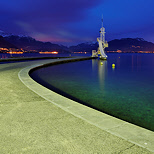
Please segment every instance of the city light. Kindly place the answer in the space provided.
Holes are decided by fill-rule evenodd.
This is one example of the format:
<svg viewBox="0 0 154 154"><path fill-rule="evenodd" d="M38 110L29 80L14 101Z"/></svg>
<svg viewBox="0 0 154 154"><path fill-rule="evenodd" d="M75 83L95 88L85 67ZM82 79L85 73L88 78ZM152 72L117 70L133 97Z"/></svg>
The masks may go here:
<svg viewBox="0 0 154 154"><path fill-rule="evenodd" d="M43 52L38 52L41 54L58 54L58 52L56 51L48 52L50 51L47 51Z"/></svg>

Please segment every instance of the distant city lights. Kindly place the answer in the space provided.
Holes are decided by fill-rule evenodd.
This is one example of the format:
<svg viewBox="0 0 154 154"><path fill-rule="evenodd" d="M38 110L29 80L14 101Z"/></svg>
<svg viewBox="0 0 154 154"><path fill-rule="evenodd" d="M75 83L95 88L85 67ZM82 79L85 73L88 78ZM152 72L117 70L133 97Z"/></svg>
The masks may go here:
<svg viewBox="0 0 154 154"><path fill-rule="evenodd" d="M58 54L58 52L56 51L48 52L50 51L47 51L43 52L38 52L41 54Z"/></svg>
<svg viewBox="0 0 154 154"><path fill-rule="evenodd" d="M37 50L28 50L28 51L21 48L22 49L8 48L0 48L0 53L16 54L31 53L47 54L58 54L58 52L56 51L40 51L40 52ZM154 49L153 51L146 51L138 50L140 51L136 50L138 51L134 50L124 51L117 49L118 50L110 51L105 51L108 53L154 53ZM86 54L91 52L81 51L77 51L79 52L71 52L73 53L82 54ZM131 46L134 48L138 48L138 49L142 47L138 46Z"/></svg>

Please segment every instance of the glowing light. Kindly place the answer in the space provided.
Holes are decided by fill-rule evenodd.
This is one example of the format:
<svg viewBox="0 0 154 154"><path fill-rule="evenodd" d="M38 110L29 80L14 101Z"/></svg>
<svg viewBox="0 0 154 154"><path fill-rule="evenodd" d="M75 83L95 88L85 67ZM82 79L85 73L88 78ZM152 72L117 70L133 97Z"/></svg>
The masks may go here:
<svg viewBox="0 0 154 154"><path fill-rule="evenodd" d="M48 52L50 51L47 51L43 52L38 52L41 54L58 54L58 52L56 51Z"/></svg>
<svg viewBox="0 0 154 154"><path fill-rule="evenodd" d="M10 49L4 48L0 48L0 52L2 50L7 50L8 51Z"/></svg>
<svg viewBox="0 0 154 154"><path fill-rule="evenodd" d="M119 53L123 52L121 50L117 50L118 54Z"/></svg>
<svg viewBox="0 0 154 154"><path fill-rule="evenodd" d="M72 52L75 53L81 54L79 53L83 54L81 53L87 54L87 52Z"/></svg>
<svg viewBox="0 0 154 154"><path fill-rule="evenodd" d="M11 52L6 52L9 54L23 54L23 52L9 51Z"/></svg>

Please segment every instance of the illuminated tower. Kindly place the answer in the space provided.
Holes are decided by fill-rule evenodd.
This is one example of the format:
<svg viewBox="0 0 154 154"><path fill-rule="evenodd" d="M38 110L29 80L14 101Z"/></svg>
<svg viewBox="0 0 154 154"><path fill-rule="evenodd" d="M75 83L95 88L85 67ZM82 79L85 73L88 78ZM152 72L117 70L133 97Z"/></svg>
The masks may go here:
<svg viewBox="0 0 154 154"><path fill-rule="evenodd" d="M108 45L107 41L105 41L105 28L103 26L103 17L102 19L102 26L100 30L100 37L97 38L97 39L99 46L97 52L93 51L91 52L93 52L92 55L94 57L99 57L101 59L105 59L103 60L107 59L107 55L105 53L105 48L109 46Z"/></svg>

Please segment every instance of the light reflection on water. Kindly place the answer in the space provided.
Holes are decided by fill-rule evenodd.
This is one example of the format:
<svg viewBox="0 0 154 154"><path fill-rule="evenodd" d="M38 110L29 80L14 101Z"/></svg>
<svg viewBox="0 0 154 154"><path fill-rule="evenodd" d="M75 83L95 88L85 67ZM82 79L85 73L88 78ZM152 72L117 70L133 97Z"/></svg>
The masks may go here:
<svg viewBox="0 0 154 154"><path fill-rule="evenodd" d="M101 90L104 90L105 81L105 77L107 72L107 61L100 60L92 59L92 70L94 74L95 72L96 74L95 69L98 69L98 78L99 84L97 85L99 85Z"/></svg>
<svg viewBox="0 0 154 154"><path fill-rule="evenodd" d="M154 88L154 64L153 60L154 58L154 54L108 54L108 61L103 61L103 65L101 64L101 60L96 59L59 65L47 67L36 71L31 74L32 77L39 82L52 89L52 85L57 88L61 91L65 92L70 95L77 99L82 101L94 108L102 111L106 113L127 121L148 129L154 130L154 94L153 96ZM115 64L115 68L111 68L113 63Z"/></svg>
<svg viewBox="0 0 154 154"><path fill-rule="evenodd" d="M78 54L76 53L72 54L68 53L62 54L64 53L54 54L44 54L34 53L30 53L16 54L2 53L0 53L0 59L5 59L13 57L13 58L16 57L14 58L23 57L64 57L79 56L90 56L90 54L89 53L85 54Z"/></svg>

